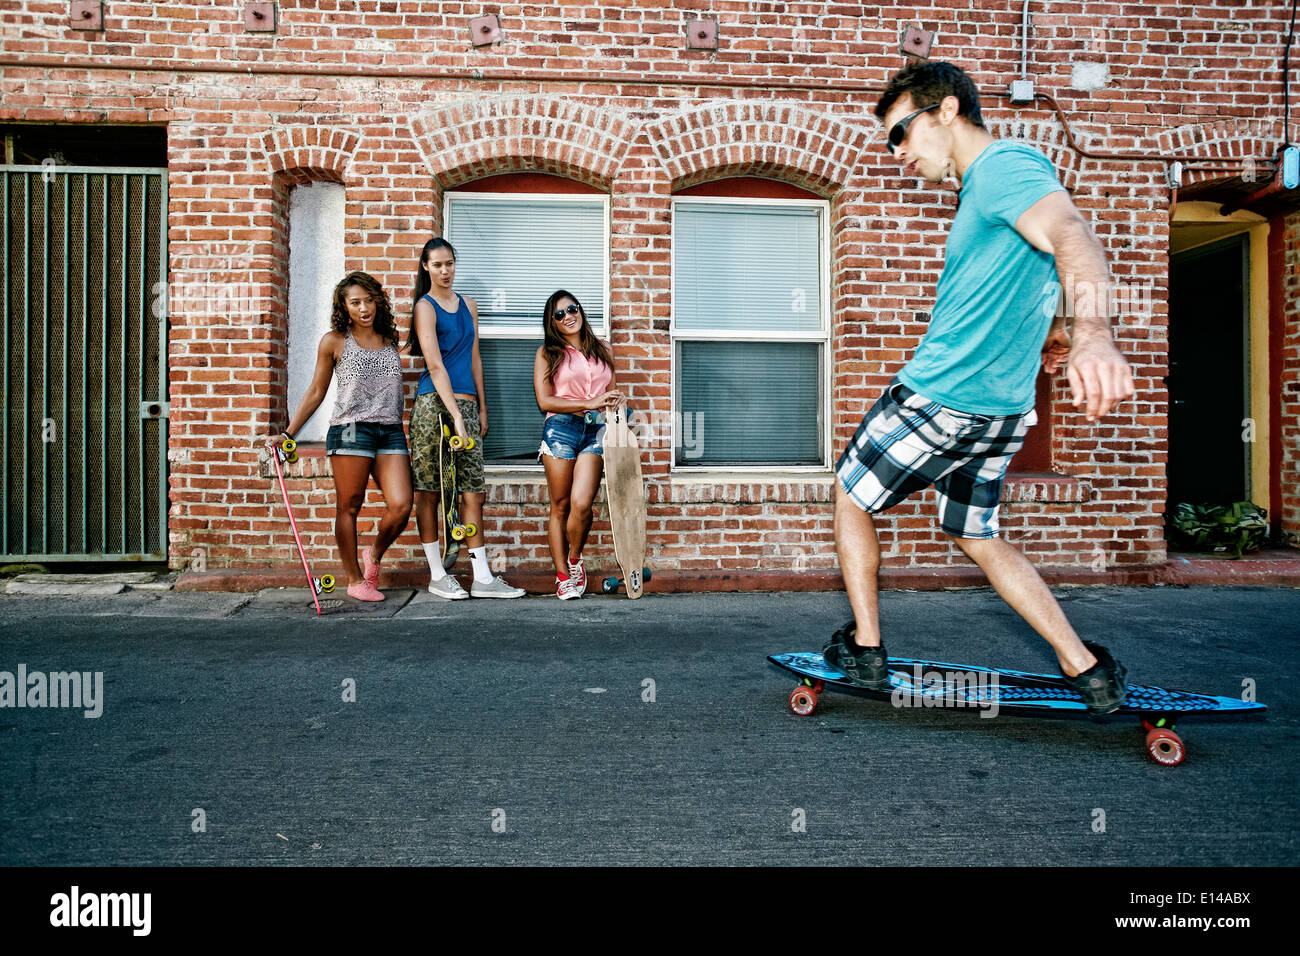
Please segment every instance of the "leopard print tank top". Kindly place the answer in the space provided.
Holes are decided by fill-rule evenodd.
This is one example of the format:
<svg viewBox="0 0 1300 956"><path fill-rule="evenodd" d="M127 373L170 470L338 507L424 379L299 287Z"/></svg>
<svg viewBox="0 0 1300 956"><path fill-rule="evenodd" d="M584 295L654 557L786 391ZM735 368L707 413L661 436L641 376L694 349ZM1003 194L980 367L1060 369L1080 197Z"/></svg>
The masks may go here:
<svg viewBox="0 0 1300 956"><path fill-rule="evenodd" d="M378 350L368 350L360 347L348 331L342 353L335 365L337 388L334 410L329 425L341 425L353 422L370 422L384 424L400 424L402 420L403 402L403 374L400 358L396 349L390 345Z"/></svg>

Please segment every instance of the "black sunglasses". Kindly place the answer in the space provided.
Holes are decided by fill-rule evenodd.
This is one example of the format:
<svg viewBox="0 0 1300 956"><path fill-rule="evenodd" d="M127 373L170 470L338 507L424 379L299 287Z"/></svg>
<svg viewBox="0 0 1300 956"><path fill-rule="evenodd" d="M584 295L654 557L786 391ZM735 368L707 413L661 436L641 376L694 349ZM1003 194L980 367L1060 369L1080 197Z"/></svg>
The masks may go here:
<svg viewBox="0 0 1300 956"><path fill-rule="evenodd" d="M887 145L889 152L893 154L897 146L901 145L907 134L908 129L914 119L923 113L939 108L940 104L934 104L914 111L893 125L888 134Z"/></svg>
<svg viewBox="0 0 1300 956"><path fill-rule="evenodd" d="M578 305L572 303L571 305L563 309L558 310L553 313L553 319L557 321L563 319L566 313L569 314L577 314L581 311Z"/></svg>

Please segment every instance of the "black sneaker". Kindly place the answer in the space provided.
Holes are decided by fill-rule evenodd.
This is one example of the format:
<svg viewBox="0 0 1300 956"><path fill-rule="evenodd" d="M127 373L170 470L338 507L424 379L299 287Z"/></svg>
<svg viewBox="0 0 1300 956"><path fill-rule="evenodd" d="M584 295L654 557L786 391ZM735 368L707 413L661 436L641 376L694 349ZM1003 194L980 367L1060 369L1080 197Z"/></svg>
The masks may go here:
<svg viewBox="0 0 1300 956"><path fill-rule="evenodd" d="M886 688L889 682L888 657L884 646L874 647L859 647L852 642L856 631L856 622L850 621L837 630L823 649L823 657L827 664L844 672L851 682L859 686L877 690Z"/></svg>
<svg viewBox="0 0 1300 956"><path fill-rule="evenodd" d="M1067 683L1081 695L1087 705L1090 716L1098 717L1114 712L1122 706L1126 697L1126 668L1112 656L1106 648L1098 644L1085 641L1084 645L1097 659L1097 664L1075 677L1064 676Z"/></svg>

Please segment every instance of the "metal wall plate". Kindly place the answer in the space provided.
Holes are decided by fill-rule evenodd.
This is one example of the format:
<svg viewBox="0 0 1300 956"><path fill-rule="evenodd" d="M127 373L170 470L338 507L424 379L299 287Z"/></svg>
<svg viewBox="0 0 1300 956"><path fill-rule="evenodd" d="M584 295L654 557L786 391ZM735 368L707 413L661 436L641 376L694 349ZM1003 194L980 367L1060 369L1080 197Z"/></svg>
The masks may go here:
<svg viewBox="0 0 1300 956"><path fill-rule="evenodd" d="M278 15L277 3L271 2L250 2L245 5L245 24L247 32L276 32Z"/></svg>
<svg viewBox="0 0 1300 956"><path fill-rule="evenodd" d="M717 50L718 44L718 30L716 21L699 21L689 21L686 26L687 32L687 49Z"/></svg>
<svg viewBox="0 0 1300 956"><path fill-rule="evenodd" d="M502 32L498 16L494 14L488 14L473 18L469 22L472 46L479 47L502 42Z"/></svg>
<svg viewBox="0 0 1300 956"><path fill-rule="evenodd" d="M102 0L73 0L70 5L70 28L74 30L91 31L103 31L103 7Z"/></svg>
<svg viewBox="0 0 1300 956"><path fill-rule="evenodd" d="M918 26L908 26L903 33L900 46L901 50L905 55L924 59L928 59L933 40L934 34Z"/></svg>

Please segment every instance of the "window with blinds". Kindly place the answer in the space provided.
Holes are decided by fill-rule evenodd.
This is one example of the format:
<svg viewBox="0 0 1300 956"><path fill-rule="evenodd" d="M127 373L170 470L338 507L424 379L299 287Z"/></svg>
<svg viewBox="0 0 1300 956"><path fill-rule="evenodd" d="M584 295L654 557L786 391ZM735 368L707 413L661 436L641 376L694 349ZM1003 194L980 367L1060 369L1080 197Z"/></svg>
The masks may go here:
<svg viewBox="0 0 1300 956"><path fill-rule="evenodd" d="M532 378L534 353L542 342L542 312L549 295L564 288L579 299L597 336L608 340L608 198L604 195L449 192L446 198L445 235L457 251L455 290L476 300L489 423L483 446L487 464L534 464L540 442L543 416L537 407Z"/></svg>
<svg viewBox="0 0 1300 956"><path fill-rule="evenodd" d="M827 205L824 201L691 197L673 201L673 349L676 417L674 460L677 467L826 467L829 327Z"/></svg>

